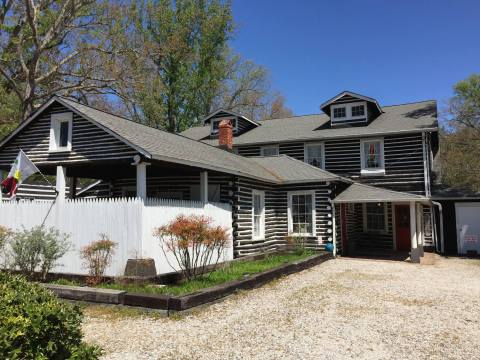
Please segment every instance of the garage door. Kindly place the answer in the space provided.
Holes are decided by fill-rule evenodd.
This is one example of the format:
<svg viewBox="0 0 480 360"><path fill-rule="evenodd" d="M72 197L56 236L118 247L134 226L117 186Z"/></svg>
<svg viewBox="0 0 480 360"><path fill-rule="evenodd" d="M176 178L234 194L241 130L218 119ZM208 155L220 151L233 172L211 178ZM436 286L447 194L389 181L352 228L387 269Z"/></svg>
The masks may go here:
<svg viewBox="0 0 480 360"><path fill-rule="evenodd" d="M457 239L458 251L461 255L471 251L475 251L480 255L480 202L475 203L455 203L456 213Z"/></svg>

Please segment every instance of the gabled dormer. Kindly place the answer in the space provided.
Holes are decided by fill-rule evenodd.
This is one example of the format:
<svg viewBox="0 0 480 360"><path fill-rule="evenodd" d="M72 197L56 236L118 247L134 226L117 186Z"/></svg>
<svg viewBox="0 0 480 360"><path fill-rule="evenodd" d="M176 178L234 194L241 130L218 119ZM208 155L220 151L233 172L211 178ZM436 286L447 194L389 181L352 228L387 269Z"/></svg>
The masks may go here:
<svg viewBox="0 0 480 360"><path fill-rule="evenodd" d="M344 91L321 105L321 110L325 112L330 118L330 123L332 127L342 125L365 125L376 118L382 113L382 109L375 99L348 91Z"/></svg>
<svg viewBox="0 0 480 360"><path fill-rule="evenodd" d="M222 120L229 120L233 128L233 136L239 135L247 131L261 125L258 122L251 120L246 117L234 112L226 110L220 109L207 116L204 120L204 126L210 125L210 137L218 137L219 125Z"/></svg>

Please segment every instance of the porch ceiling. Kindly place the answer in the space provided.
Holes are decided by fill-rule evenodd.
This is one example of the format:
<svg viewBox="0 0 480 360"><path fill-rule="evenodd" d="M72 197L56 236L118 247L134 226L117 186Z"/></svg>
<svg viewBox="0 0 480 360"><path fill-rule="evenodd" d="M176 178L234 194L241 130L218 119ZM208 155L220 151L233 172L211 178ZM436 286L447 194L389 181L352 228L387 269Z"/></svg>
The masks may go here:
<svg viewBox="0 0 480 360"><path fill-rule="evenodd" d="M427 197L413 194L395 191L376 187L358 183L353 183L333 200L334 203L353 203L376 202L398 202L413 201L428 202L429 200Z"/></svg>

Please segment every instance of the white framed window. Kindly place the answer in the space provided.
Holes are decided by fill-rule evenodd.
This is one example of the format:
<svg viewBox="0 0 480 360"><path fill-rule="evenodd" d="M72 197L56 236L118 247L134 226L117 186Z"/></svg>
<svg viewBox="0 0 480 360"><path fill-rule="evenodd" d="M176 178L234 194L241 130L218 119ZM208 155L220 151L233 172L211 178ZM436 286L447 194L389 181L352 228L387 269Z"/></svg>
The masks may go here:
<svg viewBox="0 0 480 360"><path fill-rule="evenodd" d="M315 215L316 217L315 202L315 191L297 191L288 193L288 233L292 235L309 236L315 236L316 232L316 222Z"/></svg>
<svg viewBox="0 0 480 360"><path fill-rule="evenodd" d="M262 146L261 149L261 155L264 156L278 156L279 154L279 149L278 145L270 145L268 146Z"/></svg>
<svg viewBox="0 0 480 360"><path fill-rule="evenodd" d="M336 107L334 108L333 109L333 116L335 119L342 118L346 118L346 107Z"/></svg>
<svg viewBox="0 0 480 360"><path fill-rule="evenodd" d="M252 236L254 240L264 239L265 235L265 192L258 190L253 190L252 193Z"/></svg>
<svg viewBox="0 0 480 360"><path fill-rule="evenodd" d="M71 151L72 145L72 133L73 113L70 112L66 113L51 114L50 132L49 147L49 151Z"/></svg>
<svg viewBox="0 0 480 360"><path fill-rule="evenodd" d="M331 114L332 124L348 122L354 120L367 120L367 106L366 102L353 102L351 103L341 104L337 104L331 105Z"/></svg>
<svg viewBox="0 0 480 360"><path fill-rule="evenodd" d="M380 139L369 139L361 140L360 144L361 160L361 174L366 176L371 175L380 175L385 174L384 155L384 143L383 139L379 138Z"/></svg>
<svg viewBox="0 0 480 360"><path fill-rule="evenodd" d="M232 125L233 131L237 131L238 130L237 125L237 119L235 118L218 118L216 119L212 119L211 122L211 133L213 134L217 134L219 130L219 126L220 122L224 120L228 120L230 121Z"/></svg>
<svg viewBox="0 0 480 360"><path fill-rule="evenodd" d="M324 143L306 143L304 146L304 161L309 164L323 169L325 168L324 147Z"/></svg>
<svg viewBox="0 0 480 360"><path fill-rule="evenodd" d="M372 203L363 203L363 228L365 232L387 232L387 203L378 203L374 202Z"/></svg>

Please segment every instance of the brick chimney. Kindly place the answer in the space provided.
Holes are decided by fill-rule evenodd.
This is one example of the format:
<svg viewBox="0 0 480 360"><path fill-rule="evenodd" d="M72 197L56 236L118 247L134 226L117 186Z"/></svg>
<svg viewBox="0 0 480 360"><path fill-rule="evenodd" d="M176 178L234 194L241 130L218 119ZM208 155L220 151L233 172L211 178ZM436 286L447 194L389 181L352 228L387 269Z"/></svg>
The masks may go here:
<svg viewBox="0 0 480 360"><path fill-rule="evenodd" d="M223 149L228 151L232 151L233 147L233 128L230 120L222 120L219 124L218 129L219 127L219 147Z"/></svg>

